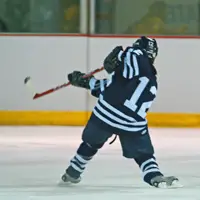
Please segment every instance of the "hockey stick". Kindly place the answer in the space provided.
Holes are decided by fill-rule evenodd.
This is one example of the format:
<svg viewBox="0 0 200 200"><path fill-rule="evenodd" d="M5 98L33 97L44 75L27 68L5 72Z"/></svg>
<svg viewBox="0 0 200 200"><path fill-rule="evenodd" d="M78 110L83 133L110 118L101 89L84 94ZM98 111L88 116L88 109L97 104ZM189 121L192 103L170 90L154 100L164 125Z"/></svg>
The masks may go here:
<svg viewBox="0 0 200 200"><path fill-rule="evenodd" d="M55 87L40 93L35 92L35 91L32 85L31 84L31 79L30 77L26 77L24 81L24 85L25 83L34 93L33 99L37 99L44 96L52 93L68 86L72 84L70 82L62 84L63 85L59 85ZM90 77L91 76L105 69L103 68L105 67L100 67L102 68L98 68L84 76L84 78Z"/></svg>

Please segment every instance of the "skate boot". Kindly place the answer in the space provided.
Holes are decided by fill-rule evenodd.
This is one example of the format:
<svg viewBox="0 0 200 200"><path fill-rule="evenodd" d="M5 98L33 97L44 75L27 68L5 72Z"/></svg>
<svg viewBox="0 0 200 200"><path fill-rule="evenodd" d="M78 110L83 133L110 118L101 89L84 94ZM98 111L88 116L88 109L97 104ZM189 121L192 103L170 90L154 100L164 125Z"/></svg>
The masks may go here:
<svg viewBox="0 0 200 200"><path fill-rule="evenodd" d="M76 184L80 182L81 180L81 176L82 174L85 170L87 164L93 157L97 152L98 150L94 148L94 149L88 144L84 142L79 146L79 147L75 156L70 160L70 164L68 168L67 168L65 173L62 177L61 185L64 183L71 183Z"/></svg>
<svg viewBox="0 0 200 200"><path fill-rule="evenodd" d="M184 186L182 185L181 185L178 179L179 178L177 178L173 176L166 177L164 176L157 176L151 179L151 185L157 188L179 188Z"/></svg>
<svg viewBox="0 0 200 200"><path fill-rule="evenodd" d="M81 178L80 173L75 170L70 166L69 166L65 173L62 177L63 178L61 178L64 183L71 183L76 184L80 182L81 180Z"/></svg>

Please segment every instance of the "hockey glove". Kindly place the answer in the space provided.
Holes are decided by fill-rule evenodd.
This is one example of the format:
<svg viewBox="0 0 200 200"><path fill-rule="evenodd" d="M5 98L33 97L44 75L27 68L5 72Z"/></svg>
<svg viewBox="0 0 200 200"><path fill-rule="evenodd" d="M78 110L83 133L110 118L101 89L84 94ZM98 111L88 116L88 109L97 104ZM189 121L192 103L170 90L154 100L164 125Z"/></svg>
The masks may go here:
<svg viewBox="0 0 200 200"><path fill-rule="evenodd" d="M87 74L82 73L79 71L75 71L69 74L68 75L68 79L69 81L73 86L80 87L87 89L90 89L89 83L91 78L93 78L93 76L91 76L86 78L82 77L86 75Z"/></svg>
<svg viewBox="0 0 200 200"><path fill-rule="evenodd" d="M121 62L118 58L119 53L122 51L123 51L123 50L122 46L119 46L115 47L112 51L104 60L104 69L108 72L106 73L110 74L115 71L115 70L121 63Z"/></svg>

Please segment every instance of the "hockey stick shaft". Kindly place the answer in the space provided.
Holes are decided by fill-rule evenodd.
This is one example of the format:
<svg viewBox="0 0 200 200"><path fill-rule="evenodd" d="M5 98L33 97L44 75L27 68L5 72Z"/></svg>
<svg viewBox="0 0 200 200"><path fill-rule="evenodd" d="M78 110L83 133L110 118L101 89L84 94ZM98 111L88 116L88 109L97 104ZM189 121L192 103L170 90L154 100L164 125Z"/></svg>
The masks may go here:
<svg viewBox="0 0 200 200"><path fill-rule="evenodd" d="M67 83L65 83L61 85L59 85L55 87L45 91L41 93L36 93L33 98L33 99L37 99L44 96L52 93L68 86L72 84L69 82ZM89 77L103 70L105 68L103 67L96 69L88 74L83 77L85 78Z"/></svg>

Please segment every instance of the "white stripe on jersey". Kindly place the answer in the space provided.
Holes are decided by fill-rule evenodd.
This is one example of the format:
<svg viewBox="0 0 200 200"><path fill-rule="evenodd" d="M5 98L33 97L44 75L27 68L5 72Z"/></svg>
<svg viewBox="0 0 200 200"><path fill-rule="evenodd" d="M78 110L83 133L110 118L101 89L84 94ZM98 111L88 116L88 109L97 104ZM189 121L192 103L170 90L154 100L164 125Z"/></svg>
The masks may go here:
<svg viewBox="0 0 200 200"><path fill-rule="evenodd" d="M96 90L101 89L99 90L104 91L105 87L105 84L106 86L108 81L106 79L98 80L94 78L91 78L90 83L89 81L90 90Z"/></svg>
<svg viewBox="0 0 200 200"><path fill-rule="evenodd" d="M104 109L101 105L97 103L96 108L98 108L98 110L99 110L105 115L109 118L117 122L122 124L127 125L137 126L139 124L136 122L128 122L124 120L120 119L120 118L115 116L108 111ZM143 124L141 125L146 125L144 124Z"/></svg>
<svg viewBox="0 0 200 200"><path fill-rule="evenodd" d="M139 74L139 68L137 58L135 54L133 54L133 65L135 73L135 76L138 76Z"/></svg>
<svg viewBox="0 0 200 200"><path fill-rule="evenodd" d="M108 76L106 87L110 86L110 84L111 84L113 80L113 76L115 75L115 72L111 72L113 73L109 74L109 78Z"/></svg>
<svg viewBox="0 0 200 200"><path fill-rule="evenodd" d="M124 78L131 79L135 76L138 76L139 74L139 65L138 63L136 53L137 55L141 55L143 54L141 50L135 50L132 48L130 48L127 52L124 59L124 63L123 76Z"/></svg>
<svg viewBox="0 0 200 200"><path fill-rule="evenodd" d="M95 89L96 81L98 81L94 78L91 78L89 82L90 89L93 90Z"/></svg>
<svg viewBox="0 0 200 200"><path fill-rule="evenodd" d="M130 48L126 54L126 55L123 62L124 62L123 77L125 78L129 78L129 76L132 76L130 72L131 66L131 65L127 63L130 63L130 52L134 50L131 48ZM127 58L127 55L129 55L129 58ZM132 72L133 74L133 71Z"/></svg>
<svg viewBox="0 0 200 200"><path fill-rule="evenodd" d="M124 66L123 73L123 77L126 78L128 77L128 70L127 61L126 60L128 59L124 58Z"/></svg>
<svg viewBox="0 0 200 200"><path fill-rule="evenodd" d="M126 56L127 60L127 64L129 68L129 77L127 78L132 79L135 73L135 71L134 71L132 66L131 65L131 54L128 50L127 54L127 58Z"/></svg>
<svg viewBox="0 0 200 200"><path fill-rule="evenodd" d="M118 60L121 61L122 61L122 58L121 57L123 53L123 50L121 50L118 54Z"/></svg>
<svg viewBox="0 0 200 200"><path fill-rule="evenodd" d="M127 115L126 115L109 104L103 99L103 95L100 94L99 99L99 100L105 107L109 109L114 113L115 113L125 119L131 122L135 122L137 121L133 118Z"/></svg>
<svg viewBox="0 0 200 200"><path fill-rule="evenodd" d="M97 117L101 120L105 122L107 124L113 127L118 128L122 130L133 132L135 132L143 130L145 127L136 128L124 126L110 121L110 120L104 117L100 114L94 109L93 112L96 116Z"/></svg>
<svg viewBox="0 0 200 200"><path fill-rule="evenodd" d="M102 79L103 80L99 80L100 82L100 88L101 92L103 92L105 88L105 84L108 84L104 82L106 81Z"/></svg>
<svg viewBox="0 0 200 200"><path fill-rule="evenodd" d="M94 115L101 120L107 124L111 125L113 127L118 128L122 130L133 132L140 131L146 128L147 121L146 120L138 122L132 117L126 115L120 111L109 104L104 100L103 101L103 97L100 93L99 100L93 111ZM104 106L101 106L102 105Z"/></svg>

